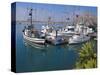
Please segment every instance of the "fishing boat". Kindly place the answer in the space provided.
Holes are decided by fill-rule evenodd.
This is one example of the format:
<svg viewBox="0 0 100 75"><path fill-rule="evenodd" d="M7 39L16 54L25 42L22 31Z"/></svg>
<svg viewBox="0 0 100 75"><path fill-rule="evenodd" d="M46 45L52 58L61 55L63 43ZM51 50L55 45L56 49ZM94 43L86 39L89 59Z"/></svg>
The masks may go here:
<svg viewBox="0 0 100 75"><path fill-rule="evenodd" d="M44 44L45 43L45 39L35 37L34 33L31 33L31 31L26 29L25 30L23 33L23 38L31 42L38 44Z"/></svg>
<svg viewBox="0 0 100 75"><path fill-rule="evenodd" d="M40 33L41 31L40 36L43 38L47 37L45 36L47 35L51 33L52 33L53 29L53 28L47 25L46 26L42 26L41 29Z"/></svg>
<svg viewBox="0 0 100 75"><path fill-rule="evenodd" d="M69 37L69 42L68 40L69 44L76 44L85 42L89 40L91 38L89 36L83 35L73 35L70 39Z"/></svg>
<svg viewBox="0 0 100 75"><path fill-rule="evenodd" d="M42 26L41 35L41 37L45 38L47 40L45 41L54 45L64 44L63 43L65 42L62 35L58 33L58 30L54 29L52 28L54 27L51 27L47 25L48 26Z"/></svg>
<svg viewBox="0 0 100 75"><path fill-rule="evenodd" d="M48 24L46 26L42 26L41 31L41 37L45 38L47 40L45 41L54 45L64 44L63 43L65 42L62 35L63 34L59 34L57 29L51 25L49 24L51 24L50 21L51 23L50 19L52 18L48 18Z"/></svg>
<svg viewBox="0 0 100 75"><path fill-rule="evenodd" d="M45 44L45 39L44 39L39 36L39 32L35 29L32 23L32 13L33 9L30 9L30 14L29 12L30 20L30 25L28 25L28 26L24 28L23 33L23 37L24 39L33 43L40 44Z"/></svg>
<svg viewBox="0 0 100 75"><path fill-rule="evenodd" d="M53 30L55 31L52 31L52 33L49 33L46 37L47 42L49 42L54 45L59 45L65 43L65 41L62 35L58 34L57 30Z"/></svg>
<svg viewBox="0 0 100 75"><path fill-rule="evenodd" d="M61 34L65 36L71 36L75 34L75 26L71 25L69 25L64 28L60 30L59 30L58 34Z"/></svg>
<svg viewBox="0 0 100 75"><path fill-rule="evenodd" d="M89 40L90 39L90 35L89 37L88 34L90 32L86 32L89 31L89 28L84 25L84 23L80 22L82 23L77 24L75 30L77 34L74 34L70 39L69 37L69 42L68 40L69 44L75 44L85 42Z"/></svg>
<svg viewBox="0 0 100 75"><path fill-rule="evenodd" d="M94 33L93 29L88 27L89 26L87 26L82 22L76 24L75 32L80 33L84 33L84 35L86 35Z"/></svg>

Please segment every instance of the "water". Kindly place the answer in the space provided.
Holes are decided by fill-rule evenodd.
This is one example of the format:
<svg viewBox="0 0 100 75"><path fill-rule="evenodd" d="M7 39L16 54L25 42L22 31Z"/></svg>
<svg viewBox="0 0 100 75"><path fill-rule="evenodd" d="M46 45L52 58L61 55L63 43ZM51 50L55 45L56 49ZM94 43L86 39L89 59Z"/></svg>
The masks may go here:
<svg viewBox="0 0 100 75"><path fill-rule="evenodd" d="M75 64L76 60L78 57L77 51L81 46L81 44L75 45L66 45L68 44L56 46L51 45L47 45L46 47L41 45L41 46L34 44L32 45L34 46L30 46L31 43L28 42L24 40L22 35L22 31L25 25L21 25L17 24L16 27L16 71L19 72L37 71L52 70L70 69L74 69L75 68ZM41 25L37 25L35 26L37 29L41 27Z"/></svg>

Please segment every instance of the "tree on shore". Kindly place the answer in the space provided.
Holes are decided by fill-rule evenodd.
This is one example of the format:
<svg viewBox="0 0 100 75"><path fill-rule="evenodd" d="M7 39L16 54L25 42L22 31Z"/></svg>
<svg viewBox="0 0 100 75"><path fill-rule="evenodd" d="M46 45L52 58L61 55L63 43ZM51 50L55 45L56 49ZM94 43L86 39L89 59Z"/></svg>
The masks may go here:
<svg viewBox="0 0 100 75"><path fill-rule="evenodd" d="M76 63L76 68L80 69L81 68L96 68L97 66L97 54L94 48L94 43L92 42L88 42L84 44L83 44L81 48L81 50L80 48L78 55L79 53L79 58L77 62Z"/></svg>

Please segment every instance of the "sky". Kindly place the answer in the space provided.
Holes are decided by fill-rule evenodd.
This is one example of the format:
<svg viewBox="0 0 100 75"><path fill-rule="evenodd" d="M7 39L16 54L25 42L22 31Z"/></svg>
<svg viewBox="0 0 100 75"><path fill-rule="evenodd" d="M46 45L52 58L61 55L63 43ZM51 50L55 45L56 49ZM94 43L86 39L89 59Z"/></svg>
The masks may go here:
<svg viewBox="0 0 100 75"><path fill-rule="evenodd" d="M16 20L19 21L27 21L28 17L29 19L28 12L29 14L29 9L32 8L33 10L33 20L38 21L47 21L49 16L50 18L51 16L51 20L56 21L65 21L67 17L68 18L72 18L74 14L79 14L79 15L85 12L88 12L92 14L93 15L97 16L97 7L94 7L90 6L92 7L88 6L80 6L66 5L51 4L47 4L35 3L31 3L17 2L16 5Z"/></svg>

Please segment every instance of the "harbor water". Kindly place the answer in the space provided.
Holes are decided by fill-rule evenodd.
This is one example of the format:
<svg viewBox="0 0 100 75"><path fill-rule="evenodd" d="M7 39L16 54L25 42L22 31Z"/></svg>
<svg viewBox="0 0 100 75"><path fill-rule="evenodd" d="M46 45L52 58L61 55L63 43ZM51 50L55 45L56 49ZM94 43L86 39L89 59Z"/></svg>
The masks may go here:
<svg viewBox="0 0 100 75"><path fill-rule="evenodd" d="M54 45L47 44L46 46L42 45L35 44L27 41L23 39L22 30L25 28L23 27L27 24L16 24L16 71L19 72L23 72L38 71L56 70L70 69L74 69L75 68L75 64L77 60L78 56L78 54L77 50L81 48L82 44L70 45L67 44L54 46ZM35 25L36 30L37 29L41 29L39 28L43 25Z"/></svg>

